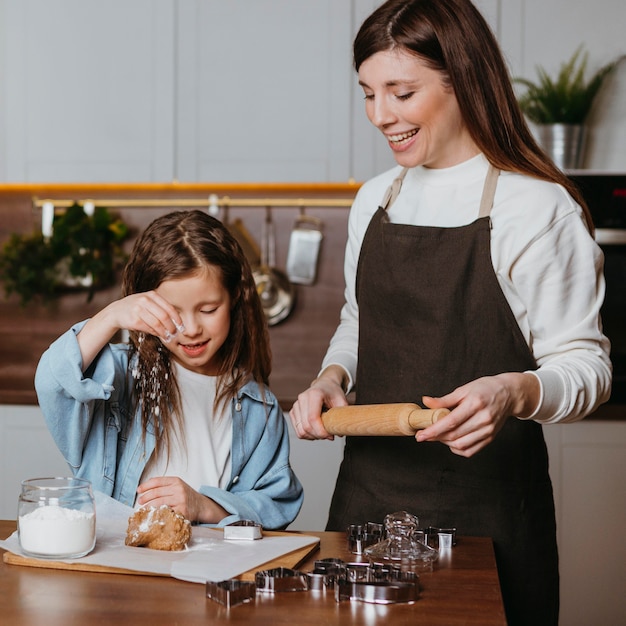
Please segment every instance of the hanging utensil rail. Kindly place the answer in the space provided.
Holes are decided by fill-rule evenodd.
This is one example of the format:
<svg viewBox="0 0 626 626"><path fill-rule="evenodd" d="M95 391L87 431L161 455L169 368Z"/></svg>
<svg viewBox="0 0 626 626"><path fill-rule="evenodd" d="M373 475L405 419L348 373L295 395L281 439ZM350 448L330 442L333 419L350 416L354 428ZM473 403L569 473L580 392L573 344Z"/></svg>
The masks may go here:
<svg viewBox="0 0 626 626"><path fill-rule="evenodd" d="M318 207L335 208L350 207L354 199L338 198L233 198L229 196L216 197L210 196L202 198L155 199L87 198L79 200L52 198L43 199L33 198L33 207L40 208L47 204L51 204L57 208L66 208L75 203L82 205L91 203L111 208L116 207L128 207L145 208L166 207L229 208L233 207L242 208L314 208Z"/></svg>

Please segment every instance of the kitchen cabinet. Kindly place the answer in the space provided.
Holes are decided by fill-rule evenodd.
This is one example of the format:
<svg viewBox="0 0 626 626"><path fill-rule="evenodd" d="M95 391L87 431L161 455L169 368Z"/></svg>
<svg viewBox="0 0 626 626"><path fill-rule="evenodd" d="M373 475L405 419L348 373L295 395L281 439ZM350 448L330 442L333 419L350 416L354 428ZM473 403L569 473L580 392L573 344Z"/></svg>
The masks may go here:
<svg viewBox="0 0 626 626"><path fill-rule="evenodd" d="M626 619L626 542L623 537L626 521L626 421L583 421L577 423L545 426L544 431L550 454L551 476L554 486L561 575L561 625L566 626L587 626L591 624L620 624Z"/></svg>
<svg viewBox="0 0 626 626"><path fill-rule="evenodd" d="M287 0L186 0L180 3L175 0L0 0L0 35L3 93L0 102L0 142L5 158L0 158L0 179L13 182L246 181L346 181L349 177L350 98L355 82L350 63L351 3L328 0L304 3Z"/></svg>
<svg viewBox="0 0 626 626"><path fill-rule="evenodd" d="M0 178L11 182L34 181L144 181L172 179L175 147L173 131L174 121L174 0L109 0L3 0L0 41L3 45L1 119L6 133L1 138Z"/></svg>
<svg viewBox="0 0 626 626"><path fill-rule="evenodd" d="M369 124L364 111L362 94L351 65L351 42L361 21L379 4L379 0L308 1L274 0L184 0L108 0L0 0L0 151L0 180L13 182L288 181L329 181L364 180L395 164L382 135ZM615 0L577 3L574 11L566 0L475 0L498 37L513 75L533 77L538 63L553 72L583 41L590 53L590 70L623 53L621 26L626 19L626 4ZM605 89L593 111L586 168L622 170L626 161L626 67L622 67Z"/></svg>

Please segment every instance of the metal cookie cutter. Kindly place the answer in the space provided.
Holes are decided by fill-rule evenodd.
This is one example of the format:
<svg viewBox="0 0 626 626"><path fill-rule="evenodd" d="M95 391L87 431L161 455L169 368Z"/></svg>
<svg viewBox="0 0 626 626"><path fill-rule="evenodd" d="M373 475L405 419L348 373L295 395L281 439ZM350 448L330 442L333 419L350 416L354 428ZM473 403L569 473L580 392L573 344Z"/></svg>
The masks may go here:
<svg viewBox="0 0 626 626"><path fill-rule="evenodd" d="M377 543L383 538L384 532L383 524L371 522L364 524L353 524L347 527L346 535L347 533L348 549L354 554L363 554L364 549L369 546Z"/></svg>
<svg viewBox="0 0 626 626"><path fill-rule="evenodd" d="M219 582L206 581L206 596L211 599L229 608L247 602L254 600L256 595L256 586L254 582L243 581L232 579Z"/></svg>
<svg viewBox="0 0 626 626"><path fill-rule="evenodd" d="M443 528L431 526L425 531L425 543L433 547L443 550L448 549L456 545L456 528Z"/></svg>
<svg viewBox="0 0 626 626"><path fill-rule="evenodd" d="M339 574L339 579L345 582L405 582L419 584L419 576L413 571L404 571L399 567L381 563L360 563L347 563L344 570Z"/></svg>
<svg viewBox="0 0 626 626"><path fill-rule="evenodd" d="M336 579L345 577L346 562L341 559L337 558L326 558L315 561L313 571L307 574L309 590L317 591L327 589L333 589Z"/></svg>
<svg viewBox="0 0 626 626"><path fill-rule="evenodd" d="M240 520L224 526L224 540L254 540L262 538L262 526L254 521L248 520Z"/></svg>
<svg viewBox="0 0 626 626"><path fill-rule="evenodd" d="M272 569L255 572L255 579L256 587L259 592L266 592L270 593L292 591L308 591L308 583L307 576L302 572L283 567L279 567Z"/></svg>
<svg viewBox="0 0 626 626"><path fill-rule="evenodd" d="M335 599L338 603L343 600L355 600L369 603L382 604L401 603L399 602L412 603L418 600L419 594L419 589L417 583L413 582L359 582L339 581L335 587Z"/></svg>

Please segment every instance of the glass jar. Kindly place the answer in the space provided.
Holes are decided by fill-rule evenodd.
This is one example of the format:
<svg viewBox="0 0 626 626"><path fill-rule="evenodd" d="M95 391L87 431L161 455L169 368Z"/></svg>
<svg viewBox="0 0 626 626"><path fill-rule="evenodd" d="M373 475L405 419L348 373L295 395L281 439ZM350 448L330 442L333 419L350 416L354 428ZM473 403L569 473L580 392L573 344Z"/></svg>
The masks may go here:
<svg viewBox="0 0 626 626"><path fill-rule="evenodd" d="M363 552L372 564L386 565L403 572L413 572L432 571L434 562L438 559L438 550L432 548L421 541L417 517L404 511L400 511L386 516L384 522L387 538L366 548Z"/></svg>
<svg viewBox="0 0 626 626"><path fill-rule="evenodd" d="M96 538L96 528L95 503L90 481L73 477L51 477L25 480L21 483L21 492L18 502L17 524L20 547L25 555L38 558L55 559L78 558L86 555L94 549Z"/></svg>

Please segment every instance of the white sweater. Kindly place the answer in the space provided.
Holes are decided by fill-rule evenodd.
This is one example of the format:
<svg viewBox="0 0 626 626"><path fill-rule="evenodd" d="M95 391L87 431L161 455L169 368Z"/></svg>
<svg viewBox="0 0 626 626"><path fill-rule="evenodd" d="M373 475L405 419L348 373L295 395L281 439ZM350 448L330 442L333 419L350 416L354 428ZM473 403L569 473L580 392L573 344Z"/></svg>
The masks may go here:
<svg viewBox="0 0 626 626"><path fill-rule="evenodd" d="M586 229L580 207L561 186L503 171L499 177L492 213L491 250L493 266L499 283L539 367L536 373L541 385L541 402L531 418L543 423L570 422L582 419L609 398L612 372L609 356L610 343L602 332L599 311L604 298L603 253ZM465 225L476 220L488 163L484 155L479 155L459 165L444 169L413 168L407 172L399 195L388 213L393 223L446 227ZM355 382L358 342L358 307L355 295L355 276L362 241L371 218L378 208L388 186L402 168L398 166L368 181L360 188L350 212L344 270L346 287L340 323L330 343L321 369L333 364L341 365Z"/></svg>

